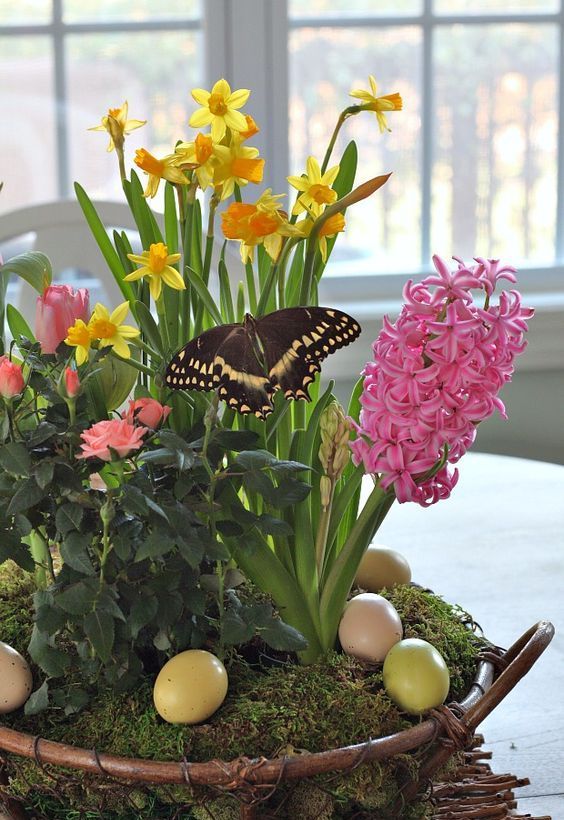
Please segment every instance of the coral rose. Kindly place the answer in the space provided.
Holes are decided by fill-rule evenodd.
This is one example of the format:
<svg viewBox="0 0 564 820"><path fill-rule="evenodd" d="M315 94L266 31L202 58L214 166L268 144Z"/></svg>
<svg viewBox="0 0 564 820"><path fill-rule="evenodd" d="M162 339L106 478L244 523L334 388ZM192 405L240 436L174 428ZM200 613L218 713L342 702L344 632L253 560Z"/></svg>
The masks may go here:
<svg viewBox="0 0 564 820"><path fill-rule="evenodd" d="M43 354L54 354L58 346L67 336L68 328L74 325L76 320L80 319L87 324L90 317L89 294L87 289L79 289L75 291L70 285L53 285L46 288L42 296L38 297L36 307L35 336L40 343Z"/></svg>
<svg viewBox="0 0 564 820"><path fill-rule="evenodd" d="M142 398L129 401L129 406L124 417L130 424L141 424L154 430L158 428L166 419L170 413L172 408L166 405L162 405L156 400L152 398Z"/></svg>
<svg viewBox="0 0 564 820"><path fill-rule="evenodd" d="M143 444L143 435L149 431L146 427L134 426L124 419L102 420L80 434L83 441L81 454L77 455L77 458L97 458L107 462L112 460L112 451L121 458L125 458L131 453L139 449Z"/></svg>
<svg viewBox="0 0 564 820"><path fill-rule="evenodd" d="M0 358L0 395L3 399L8 400L13 398L21 393L25 386L21 366L9 360L5 355Z"/></svg>

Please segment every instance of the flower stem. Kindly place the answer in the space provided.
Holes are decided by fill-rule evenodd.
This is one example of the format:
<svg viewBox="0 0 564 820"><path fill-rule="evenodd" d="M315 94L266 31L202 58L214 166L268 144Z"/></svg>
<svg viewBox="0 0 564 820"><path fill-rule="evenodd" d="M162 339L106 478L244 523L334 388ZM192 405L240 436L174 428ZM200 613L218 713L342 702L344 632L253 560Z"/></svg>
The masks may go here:
<svg viewBox="0 0 564 820"><path fill-rule="evenodd" d="M318 571L318 577L321 579L322 575L326 548L330 524L333 501L336 481L331 478L331 487L329 501L326 507L322 509L319 521L315 544L316 560Z"/></svg>
<svg viewBox="0 0 564 820"><path fill-rule="evenodd" d="M327 148L321 168L321 174L324 174L328 165L340 130L347 118L359 113L363 109L358 105L353 105L346 108L340 113L335 127Z"/></svg>

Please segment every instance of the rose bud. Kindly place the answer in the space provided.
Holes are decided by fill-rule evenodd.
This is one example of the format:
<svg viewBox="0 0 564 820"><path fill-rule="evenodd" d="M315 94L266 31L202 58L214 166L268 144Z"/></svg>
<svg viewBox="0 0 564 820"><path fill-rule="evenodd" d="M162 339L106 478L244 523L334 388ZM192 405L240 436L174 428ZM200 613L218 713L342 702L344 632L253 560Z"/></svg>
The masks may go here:
<svg viewBox="0 0 564 820"><path fill-rule="evenodd" d="M9 400L22 393L24 389L25 385L21 366L9 360L5 355L0 358L0 396L5 400Z"/></svg>
<svg viewBox="0 0 564 820"><path fill-rule="evenodd" d="M124 418L131 424L141 424L151 429L156 430L166 419L170 413L172 408L166 405L162 405L156 400L152 398L141 398L136 400L130 400L129 405Z"/></svg>

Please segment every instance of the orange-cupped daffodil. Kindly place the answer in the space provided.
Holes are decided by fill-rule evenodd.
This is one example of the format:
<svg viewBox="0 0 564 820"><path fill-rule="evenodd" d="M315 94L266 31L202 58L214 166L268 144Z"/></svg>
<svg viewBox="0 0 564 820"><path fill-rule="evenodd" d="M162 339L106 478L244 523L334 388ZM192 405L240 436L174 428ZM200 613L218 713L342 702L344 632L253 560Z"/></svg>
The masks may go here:
<svg viewBox="0 0 564 820"><path fill-rule="evenodd" d="M287 178L290 185L301 192L291 213L297 215L307 210L315 217L319 216L327 205L336 201L338 197L337 192L331 188L339 172L339 165L336 165L322 173L318 161L311 155L307 160L306 167L306 174L302 176L291 176Z"/></svg>
<svg viewBox="0 0 564 820"><path fill-rule="evenodd" d="M134 163L148 175L148 182L143 196L154 197L157 193L161 179L177 184L188 184L189 180L184 173L178 166L180 161L177 154L166 155L164 158L158 159L145 149L138 149L135 154Z"/></svg>
<svg viewBox="0 0 564 820"><path fill-rule="evenodd" d="M127 340L137 337L140 333L137 328L122 324L129 310L129 302L125 301L114 309L112 313L101 303L97 303L88 325L88 329L92 340L97 340L100 347L111 347L115 353L123 358L128 359L131 355Z"/></svg>
<svg viewBox="0 0 564 820"><path fill-rule="evenodd" d="M402 110L403 102L400 94L397 92L389 95L377 96L377 84L373 75L369 75L369 80L371 91L360 89L354 90L350 92L350 96L359 99L363 102L362 108L366 110L373 111L376 115L381 133L386 130L390 131L384 112L396 110Z"/></svg>
<svg viewBox="0 0 564 820"><path fill-rule="evenodd" d="M145 251L140 255L128 254L128 259L141 266L124 277L125 281L135 281L148 276L151 296L156 302L160 297L163 283L176 290L184 290L186 286L181 274L172 266L181 259L181 253L168 254L168 247L162 243L155 243L150 245L149 251Z"/></svg>
<svg viewBox="0 0 564 820"><path fill-rule="evenodd" d="M124 137L132 131L146 124L146 121L132 119L128 119L128 103L126 100L123 105L119 108L108 109L108 114L102 117L101 124L87 129L94 131L106 131L110 137L109 144L107 150L110 153L116 146L123 147Z"/></svg>
<svg viewBox="0 0 564 820"><path fill-rule="evenodd" d="M241 132L248 130L248 124L246 118L239 110L248 100L251 91L244 89L240 89L232 92L229 83L224 79L220 79L214 85L211 92L201 89L193 89L191 93L194 100L202 107L196 110L190 117L189 124L193 127L199 128L211 124L211 135L214 142L222 141L228 126L232 131Z"/></svg>
<svg viewBox="0 0 564 820"><path fill-rule="evenodd" d="M74 324L67 329L67 336L64 340L66 345L76 348L75 353L76 362L79 366L85 363L89 357L89 352L91 345L92 338L88 327L82 319L76 319Z"/></svg>
<svg viewBox="0 0 564 820"><path fill-rule="evenodd" d="M222 214L222 230L226 238L240 240L241 259L245 263L253 259L255 245L263 244L269 256L275 261L278 257L284 236L290 236L296 233L294 226L290 225L279 201L283 195L271 195L271 189L267 189L254 204L246 203L232 202Z"/></svg>

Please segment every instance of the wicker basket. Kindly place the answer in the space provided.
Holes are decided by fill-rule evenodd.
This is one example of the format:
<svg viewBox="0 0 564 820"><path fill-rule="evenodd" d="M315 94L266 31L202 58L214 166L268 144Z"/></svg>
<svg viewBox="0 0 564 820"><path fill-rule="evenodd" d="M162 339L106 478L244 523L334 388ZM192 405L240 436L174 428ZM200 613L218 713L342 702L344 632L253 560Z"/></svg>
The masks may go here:
<svg viewBox="0 0 564 820"><path fill-rule="evenodd" d="M462 702L432 710L428 719L413 727L395 734L324 752L269 759L238 758L229 762L214 760L205 763L165 762L120 757L50 741L0 727L0 750L6 754L35 759L38 765L49 764L77 769L114 780L149 785L169 784L212 787L235 794L240 799L240 818L261 818L261 801L282 782L301 780L323 773L345 772L362 764L427 747L417 779L406 781L391 818L401 817L401 806L413 799L432 781L436 773L454 753L467 750L466 773L474 773L474 788L466 789L472 796L465 810L464 787L459 785L458 793L454 785L442 791L435 785L436 817L480 817L485 818L514 817L511 788L527 782L507 778L497 783L486 767L467 764L487 755L472 750L477 745L474 733L478 726L529 670L551 641L555 630L551 623L544 621L532 627L507 652L483 653L472 688ZM13 817L26 817L18 803L10 798L3 798ZM482 790L485 797L480 801L479 781L484 782L484 774L489 784ZM498 808L491 808L496 794ZM444 800L444 810L439 807Z"/></svg>

